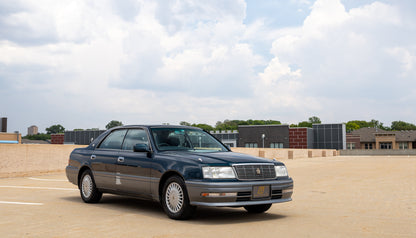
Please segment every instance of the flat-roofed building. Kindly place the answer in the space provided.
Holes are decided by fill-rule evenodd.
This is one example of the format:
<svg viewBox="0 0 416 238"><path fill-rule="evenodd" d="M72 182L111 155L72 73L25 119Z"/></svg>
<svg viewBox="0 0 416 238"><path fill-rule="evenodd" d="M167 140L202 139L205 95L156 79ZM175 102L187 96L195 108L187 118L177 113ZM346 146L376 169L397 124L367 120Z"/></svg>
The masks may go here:
<svg viewBox="0 0 416 238"><path fill-rule="evenodd" d="M239 134L237 130L228 130L224 131L211 131L210 133L224 144L229 146L232 147L237 147L237 145Z"/></svg>
<svg viewBox="0 0 416 238"><path fill-rule="evenodd" d="M33 126L28 127L28 131L27 135L37 135L38 133L38 127L35 125L31 125Z"/></svg>
<svg viewBox="0 0 416 238"><path fill-rule="evenodd" d="M239 135L238 143L238 147L259 148L289 148L289 125L251 125L247 126L243 125L238 127Z"/></svg>
<svg viewBox="0 0 416 238"><path fill-rule="evenodd" d="M346 149L346 129L345 124L341 123L335 124L313 124L312 126L314 135L313 144L313 149L334 149L341 150Z"/></svg>

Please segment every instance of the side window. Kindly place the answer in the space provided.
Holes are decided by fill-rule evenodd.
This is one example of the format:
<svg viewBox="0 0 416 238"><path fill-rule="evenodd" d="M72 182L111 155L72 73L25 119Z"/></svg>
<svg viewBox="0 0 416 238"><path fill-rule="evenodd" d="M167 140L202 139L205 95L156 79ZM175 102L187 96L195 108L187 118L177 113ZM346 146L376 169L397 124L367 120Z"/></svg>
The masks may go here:
<svg viewBox="0 0 416 238"><path fill-rule="evenodd" d="M142 129L130 129L127 133L126 138L125 136L124 142L122 148L124 150L133 150L134 145L137 144L148 144L148 139L146 131Z"/></svg>
<svg viewBox="0 0 416 238"><path fill-rule="evenodd" d="M104 139L104 141L100 144L99 148L112 149L120 149L127 131L126 129L122 130L118 130L114 131Z"/></svg>

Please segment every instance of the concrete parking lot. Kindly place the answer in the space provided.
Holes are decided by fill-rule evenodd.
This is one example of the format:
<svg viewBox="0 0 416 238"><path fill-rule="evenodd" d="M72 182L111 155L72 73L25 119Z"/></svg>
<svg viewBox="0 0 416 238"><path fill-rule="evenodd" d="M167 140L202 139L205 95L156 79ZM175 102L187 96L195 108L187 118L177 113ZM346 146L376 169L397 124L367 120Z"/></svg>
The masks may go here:
<svg viewBox="0 0 416 238"><path fill-rule="evenodd" d="M0 179L0 237L79 237L83 236L116 237L333 237L416 237L416 157L345 157L313 158L294 160L284 160L296 184L292 202L273 205L266 214L247 214L243 208L199 208L194 219L186 221L175 221L168 218L156 202L143 201L132 198L105 194L100 204L86 204L81 201L78 189L67 181L64 173L42 175L44 176Z"/></svg>

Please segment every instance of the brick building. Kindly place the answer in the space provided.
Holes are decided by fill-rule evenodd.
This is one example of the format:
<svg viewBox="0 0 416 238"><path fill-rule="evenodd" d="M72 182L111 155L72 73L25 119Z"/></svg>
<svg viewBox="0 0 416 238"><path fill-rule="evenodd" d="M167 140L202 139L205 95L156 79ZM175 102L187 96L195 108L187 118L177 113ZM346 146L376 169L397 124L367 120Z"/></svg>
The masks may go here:
<svg viewBox="0 0 416 238"><path fill-rule="evenodd" d="M348 149L362 149L366 150L379 149L416 149L416 131L386 131L381 129L375 128L363 128L353 131L347 135L347 144L350 145Z"/></svg>
<svg viewBox="0 0 416 238"><path fill-rule="evenodd" d="M294 127L296 128L289 128L289 148L303 149L312 148L313 142L313 130L314 129L310 128Z"/></svg>
<svg viewBox="0 0 416 238"><path fill-rule="evenodd" d="M51 137L51 144L64 144L64 140L65 134L52 134Z"/></svg>

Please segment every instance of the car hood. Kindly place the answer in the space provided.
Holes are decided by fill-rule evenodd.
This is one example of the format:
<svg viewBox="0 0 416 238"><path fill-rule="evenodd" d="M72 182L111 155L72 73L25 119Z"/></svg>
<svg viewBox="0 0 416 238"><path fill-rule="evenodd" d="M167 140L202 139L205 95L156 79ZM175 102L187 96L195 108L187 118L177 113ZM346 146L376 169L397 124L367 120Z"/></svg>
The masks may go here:
<svg viewBox="0 0 416 238"><path fill-rule="evenodd" d="M181 152L168 152L172 156L191 159L196 160L203 164L218 164L216 165L224 164L231 165L229 164L244 163L269 163L282 164L282 163L268 159L256 157L250 155L237 153L233 152L207 152L203 153L193 152Z"/></svg>

